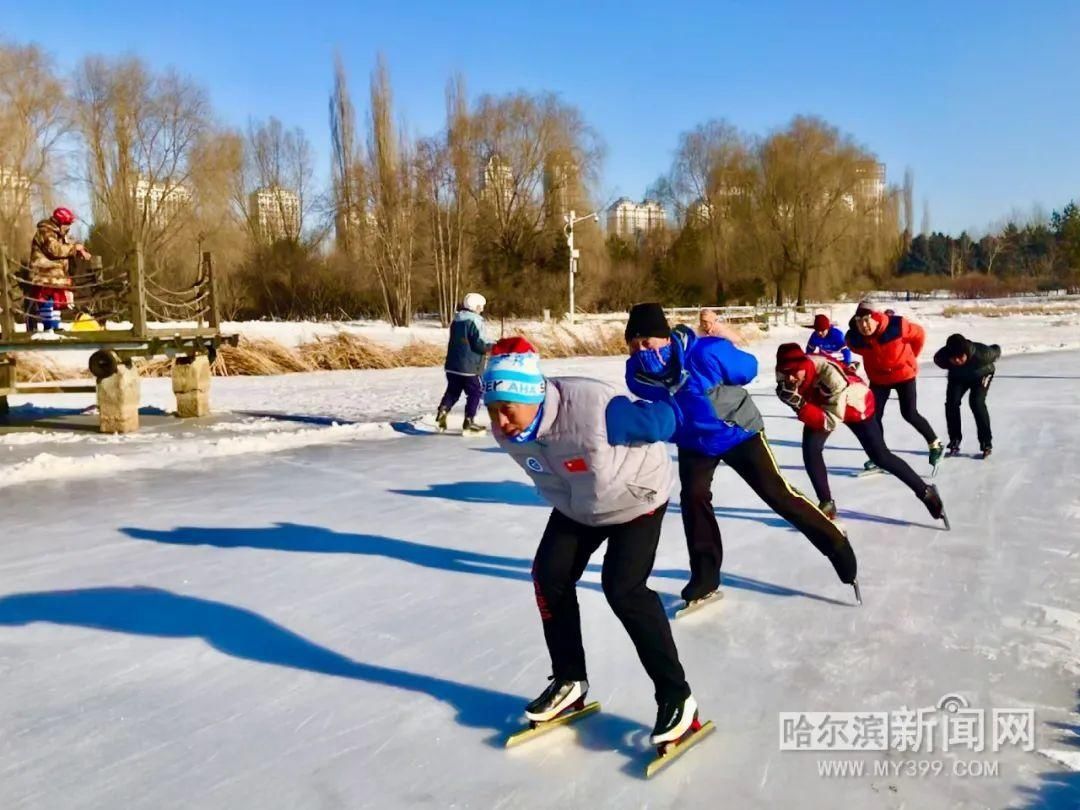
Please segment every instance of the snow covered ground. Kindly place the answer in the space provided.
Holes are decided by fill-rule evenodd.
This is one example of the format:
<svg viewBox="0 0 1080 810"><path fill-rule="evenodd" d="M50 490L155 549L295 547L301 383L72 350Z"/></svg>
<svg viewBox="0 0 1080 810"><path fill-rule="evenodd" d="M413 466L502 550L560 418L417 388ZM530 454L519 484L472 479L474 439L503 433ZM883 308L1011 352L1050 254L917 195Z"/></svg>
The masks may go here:
<svg viewBox="0 0 1080 810"><path fill-rule="evenodd" d="M118 438L48 428L95 405L93 394L47 395L11 398L18 420L46 417L46 429L0 435L0 490L17 484L195 463L206 459L294 449L303 445L391 436L393 420L412 420L433 410L446 383L441 368L411 368L380 371L320 372L269 377L218 378L213 381L212 402L216 417L210 426L157 421L137 436ZM981 341L1000 343L1007 357L1033 352L1080 349L1080 312L1065 312L1060 315L989 318L972 315L950 318L941 317L942 308L954 302L931 301L914 304L882 302L926 326L927 348L922 359L932 369L932 354L954 330ZM754 390L765 395L772 391L771 373L777 344L787 341L805 342L808 331L794 324L775 327L746 347L758 356L762 372ZM340 326L358 330L372 329L374 338L382 341L391 329L377 324L344 325L259 323L236 325L291 345L310 338L305 329L331 330ZM594 358L545 362L549 374L588 374L622 385L622 359ZM169 379L147 379L142 381L144 405L150 414L171 413L175 407ZM839 323L846 323L854 304L825 307ZM440 330L429 325L415 328L445 339ZM1003 306L1016 302L999 301L992 304ZM61 363L66 353L56 352Z"/></svg>
<svg viewBox="0 0 1080 810"><path fill-rule="evenodd" d="M550 674L529 578L530 558L547 516L524 477L490 440L406 435L388 424L429 412L444 382L438 368L214 380L214 419L174 424L168 380L144 380L147 429L124 438L57 429L0 433L3 536L0 542L0 801L1 808L169 808L604 807L871 808L1080 807L1080 528L1080 352L1026 353L1025 349L1080 345L1077 327L1021 319L943 319L925 316L933 347L956 329L1007 348L989 398L996 436L993 460L949 459L938 476L954 531L940 532L909 492L889 477L854 478L864 456L842 430L826 451L838 504L859 557L865 605L857 609L816 550L768 511L730 470L721 467L713 489L727 549L724 601L675 624L675 636L695 695L719 731L651 782L641 779L654 711L650 686L599 589L599 554L579 586L592 692L605 709L595 717L508 752L500 744ZM986 711L986 751L923 751L879 754L780 751L780 712L889 712L935 706L948 694ZM799 425L773 396L767 373L752 387L780 463L795 484L809 490L798 447ZM676 491L651 582L671 609L687 573ZM1035 749L990 751L991 710L1034 710ZM18 414L70 421L91 396L14 400ZM885 420L890 443L921 470L926 449L892 406ZM943 431L944 374L930 365L919 388L923 411ZM547 373L585 373L618 382L620 358L547 362ZM752 348L765 362L780 341L806 334L783 328ZM821 774L849 758L866 768L862 776ZM998 769L995 776L960 776L977 767ZM970 415L965 412L968 450L976 450Z"/></svg>

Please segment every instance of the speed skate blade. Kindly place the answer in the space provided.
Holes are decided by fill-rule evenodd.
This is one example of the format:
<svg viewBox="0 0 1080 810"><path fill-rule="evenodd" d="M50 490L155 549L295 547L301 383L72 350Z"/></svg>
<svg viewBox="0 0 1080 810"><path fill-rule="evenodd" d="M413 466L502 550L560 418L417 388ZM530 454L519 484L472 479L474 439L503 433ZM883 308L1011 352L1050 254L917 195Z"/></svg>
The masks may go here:
<svg viewBox="0 0 1080 810"><path fill-rule="evenodd" d="M711 721L707 721L697 730L683 737L679 742L667 744L664 748L664 753L659 755L646 766L646 778L650 778L668 765L715 730L715 724Z"/></svg>
<svg viewBox="0 0 1080 810"><path fill-rule="evenodd" d="M689 602L675 612L674 617L676 619L683 617L696 611L704 607L713 602L718 601L723 598L723 592L718 590L700 599Z"/></svg>
<svg viewBox="0 0 1080 810"><path fill-rule="evenodd" d="M566 712L550 720L532 723L526 728L512 734L506 739L505 748L511 748L533 739L561 726L570 724L599 711L601 707L599 703L594 701L579 709Z"/></svg>

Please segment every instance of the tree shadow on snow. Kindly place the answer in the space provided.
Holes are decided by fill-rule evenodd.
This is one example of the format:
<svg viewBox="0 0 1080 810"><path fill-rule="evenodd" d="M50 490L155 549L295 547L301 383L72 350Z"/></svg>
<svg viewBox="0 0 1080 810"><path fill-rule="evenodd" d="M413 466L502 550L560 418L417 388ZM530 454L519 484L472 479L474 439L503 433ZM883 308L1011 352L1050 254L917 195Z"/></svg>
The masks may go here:
<svg viewBox="0 0 1080 810"><path fill-rule="evenodd" d="M1045 771L1039 774L1040 783L1035 787L1021 787L1017 790L1028 799L1027 803L1023 805L1023 810L1074 810L1080 806L1080 771L1072 770L1063 765L1052 771ZM1080 724L1052 722L1047 725L1062 732L1052 746L1058 749L1080 749ZM1076 697L1080 703L1080 689ZM1075 712L1080 713L1080 704Z"/></svg>
<svg viewBox="0 0 1080 810"><path fill-rule="evenodd" d="M523 724L523 709L529 698L436 677L355 661L305 638L249 610L214 601L147 587L105 587L76 590L20 593L0 598L0 626L15 626L41 622L143 636L171 638L201 638L217 651L244 660L359 681L426 695L452 706L461 725L495 731L486 744L502 748L506 736ZM597 719L580 725L578 738L585 747L604 751L631 746L627 770L639 772L650 752L641 750L640 740L650 732L641 723L611 714L600 714Z"/></svg>

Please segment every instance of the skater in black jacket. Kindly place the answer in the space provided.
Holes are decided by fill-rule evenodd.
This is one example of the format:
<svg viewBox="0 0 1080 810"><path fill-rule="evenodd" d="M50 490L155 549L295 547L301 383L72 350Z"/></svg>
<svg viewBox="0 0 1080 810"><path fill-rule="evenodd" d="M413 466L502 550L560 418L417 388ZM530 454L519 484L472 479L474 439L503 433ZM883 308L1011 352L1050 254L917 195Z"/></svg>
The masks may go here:
<svg viewBox="0 0 1080 810"><path fill-rule="evenodd" d="M1001 353L1000 346L982 344L967 339L957 332L948 338L945 346L935 352L934 361L937 366L948 371L948 379L945 408L949 436L948 455L958 455L962 437L960 409L960 403L965 393L969 393L969 402L976 424L978 437L983 458L988 457L992 450L992 434L986 402L987 393L995 372L995 363Z"/></svg>

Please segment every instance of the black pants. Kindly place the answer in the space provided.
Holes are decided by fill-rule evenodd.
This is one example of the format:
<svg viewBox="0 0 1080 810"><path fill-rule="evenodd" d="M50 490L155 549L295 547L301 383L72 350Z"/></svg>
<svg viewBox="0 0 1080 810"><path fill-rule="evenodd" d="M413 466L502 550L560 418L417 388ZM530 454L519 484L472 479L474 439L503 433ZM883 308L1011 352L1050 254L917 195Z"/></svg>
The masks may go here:
<svg viewBox="0 0 1080 810"><path fill-rule="evenodd" d="M723 559L722 539L712 504L712 481L716 468L721 460L732 468L770 508L800 531L823 554L829 559L842 582L849 583L856 579L857 565L854 552L843 531L808 499L785 480L762 432L718 456L710 456L679 448L679 471L681 487L681 508L692 572L719 570Z"/></svg>
<svg viewBox="0 0 1080 810"><path fill-rule="evenodd" d="M907 463L890 451L886 444L880 423L872 418L863 422L847 425L854 434L872 463L901 479L921 500L926 492L926 483ZM814 430L804 425L802 445L804 464L819 501L832 500L826 465L823 458L823 450L830 433L823 430Z"/></svg>
<svg viewBox="0 0 1080 810"><path fill-rule="evenodd" d="M947 384L946 401L946 417L950 442L959 444L962 438L960 404L965 393L969 393L969 404L975 420L980 447L985 448L992 446L992 435L986 399L993 373L978 380L969 382L956 380L950 377Z"/></svg>
<svg viewBox="0 0 1080 810"><path fill-rule="evenodd" d="M666 504L651 513L622 524L599 527L586 526L573 520L556 510L552 511L533 563L533 581L555 679L582 680L587 679L576 586L591 556L604 541L608 541L602 571L602 587L608 603L627 631L654 686L657 699L683 700L690 692L660 597L646 585L653 566Z"/></svg>
<svg viewBox="0 0 1080 810"><path fill-rule="evenodd" d="M474 419L477 413L483 390L482 382L479 375L463 375L446 372L447 386L446 390L439 405L440 409L450 411L454 406L464 391L466 395L465 418Z"/></svg>
<svg viewBox="0 0 1080 810"><path fill-rule="evenodd" d="M871 384L870 388L875 399L876 409L875 419L881 426L886 405L893 390L897 393L902 417L918 431L929 445L937 440L936 434L930 424L917 410L917 380L913 379L894 385L883 386Z"/></svg>

